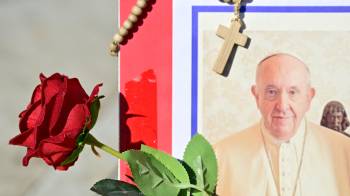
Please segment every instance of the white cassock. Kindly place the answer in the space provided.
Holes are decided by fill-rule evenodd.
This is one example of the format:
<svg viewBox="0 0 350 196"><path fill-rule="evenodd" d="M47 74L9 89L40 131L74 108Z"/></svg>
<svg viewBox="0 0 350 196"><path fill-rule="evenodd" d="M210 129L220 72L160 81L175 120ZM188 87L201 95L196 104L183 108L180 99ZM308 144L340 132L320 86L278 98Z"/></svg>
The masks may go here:
<svg viewBox="0 0 350 196"><path fill-rule="evenodd" d="M262 123L258 123L247 129L232 135L214 145L219 167L217 193L220 196L295 196L314 196L350 196L350 139L344 135L335 131L322 127L310 122L302 123L295 135L287 142L282 143L275 140L265 129ZM299 168L300 163L302 163L300 169L299 173Z"/></svg>

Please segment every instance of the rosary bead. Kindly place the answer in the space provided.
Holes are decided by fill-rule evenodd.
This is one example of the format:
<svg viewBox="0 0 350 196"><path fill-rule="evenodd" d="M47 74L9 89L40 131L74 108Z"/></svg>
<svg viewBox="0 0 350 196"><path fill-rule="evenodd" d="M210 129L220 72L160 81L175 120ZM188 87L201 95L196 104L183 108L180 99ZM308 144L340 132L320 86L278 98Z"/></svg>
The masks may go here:
<svg viewBox="0 0 350 196"><path fill-rule="evenodd" d="M142 13L142 9L138 7L136 5L132 8L132 12L131 10L132 14L133 14L137 16L138 16Z"/></svg>
<svg viewBox="0 0 350 196"><path fill-rule="evenodd" d="M113 41L117 43L121 43L123 41L123 37L121 35L117 33L117 34L114 35L113 40Z"/></svg>
<svg viewBox="0 0 350 196"><path fill-rule="evenodd" d="M109 46L110 51L115 51L117 48L118 47L114 44L112 42Z"/></svg>
<svg viewBox="0 0 350 196"><path fill-rule="evenodd" d="M137 16L133 15L134 14L129 14L128 19L130 21L135 23L137 20Z"/></svg>
<svg viewBox="0 0 350 196"><path fill-rule="evenodd" d="M124 28L128 30L132 28L133 25L131 21L127 20L126 20L123 25Z"/></svg>
<svg viewBox="0 0 350 196"><path fill-rule="evenodd" d="M138 0L136 4L138 8L139 7L140 8L144 8L146 5L146 1L144 0Z"/></svg>
<svg viewBox="0 0 350 196"><path fill-rule="evenodd" d="M118 56L118 51L114 50L112 51L111 49L110 54L112 56Z"/></svg>
<svg viewBox="0 0 350 196"><path fill-rule="evenodd" d="M119 29L119 34L122 36L126 36L128 34L128 30L126 28L122 27Z"/></svg>

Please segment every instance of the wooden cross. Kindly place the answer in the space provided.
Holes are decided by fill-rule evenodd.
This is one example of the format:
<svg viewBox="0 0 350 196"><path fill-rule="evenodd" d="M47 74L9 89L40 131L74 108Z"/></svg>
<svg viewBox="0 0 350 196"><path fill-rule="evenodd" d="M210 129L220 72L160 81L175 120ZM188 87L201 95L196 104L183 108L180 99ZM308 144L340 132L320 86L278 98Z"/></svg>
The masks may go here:
<svg viewBox="0 0 350 196"><path fill-rule="evenodd" d="M241 25L242 24L238 21L234 20L231 24L230 28L228 28L220 24L216 33L217 36L224 39L225 41L220 51L219 55L217 59L214 67L213 70L219 74L223 74L229 58L232 51L235 46L239 45L244 47L246 45L248 38L246 35L240 33Z"/></svg>

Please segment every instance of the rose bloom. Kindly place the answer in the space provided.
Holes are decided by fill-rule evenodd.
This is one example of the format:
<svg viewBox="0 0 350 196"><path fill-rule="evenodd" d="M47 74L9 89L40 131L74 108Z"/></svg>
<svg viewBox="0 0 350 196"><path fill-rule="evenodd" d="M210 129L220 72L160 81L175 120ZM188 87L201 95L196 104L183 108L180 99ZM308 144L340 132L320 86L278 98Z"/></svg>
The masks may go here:
<svg viewBox="0 0 350 196"><path fill-rule="evenodd" d="M98 93L99 88L102 84L96 85L90 96L87 95L77 78L69 78L56 72L48 78L41 74L40 75L41 84L36 87L34 91L30 102L26 109L19 115L20 119L19 126L20 134L10 140L10 144L27 147L27 152L22 161L23 165L27 166L32 157L42 158L48 165L52 165L55 169L62 170L66 170L73 165L75 161L61 167L61 163L76 149L77 145L76 141L78 136L82 133L84 127L91 128L91 118L90 107Z"/></svg>

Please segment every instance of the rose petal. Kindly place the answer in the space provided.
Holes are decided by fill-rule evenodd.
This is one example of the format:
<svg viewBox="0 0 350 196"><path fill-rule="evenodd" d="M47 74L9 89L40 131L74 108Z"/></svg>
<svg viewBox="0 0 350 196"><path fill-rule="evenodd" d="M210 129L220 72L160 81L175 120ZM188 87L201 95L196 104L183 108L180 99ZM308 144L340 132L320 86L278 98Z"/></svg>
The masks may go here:
<svg viewBox="0 0 350 196"><path fill-rule="evenodd" d="M41 93L42 87L41 89L41 84L40 84L36 86L33 92L31 100L30 105L40 100L41 98Z"/></svg>
<svg viewBox="0 0 350 196"><path fill-rule="evenodd" d="M84 102L88 99L88 95L87 94L81 85L78 79L76 78L71 78L73 79L68 79L68 82L67 95L70 101L76 103L86 103Z"/></svg>
<svg viewBox="0 0 350 196"><path fill-rule="evenodd" d="M68 148L64 145L61 145L52 143L48 143L44 142L46 143L41 143L40 147L38 151L39 153L40 151L39 156L43 158L46 163L55 167L55 169L71 154L74 149L70 148Z"/></svg>
<svg viewBox="0 0 350 196"><path fill-rule="evenodd" d="M43 143L47 143L60 144L72 149L76 148L76 140L78 136L82 133L87 118L89 117L90 113L86 105L82 104L79 104L74 107L69 114L67 119L64 125L64 127L59 134L40 140L40 146L42 142Z"/></svg>
<svg viewBox="0 0 350 196"><path fill-rule="evenodd" d="M38 148L39 156L43 158L46 163L55 167L55 169L62 170L66 170L70 166L74 164L60 166L60 163L67 159L70 154L75 150L77 146L76 142L77 138L82 131L87 118L90 114L88 109L86 105L82 104L79 104L74 107L69 114L64 128L62 132L58 135L41 140Z"/></svg>
<svg viewBox="0 0 350 196"><path fill-rule="evenodd" d="M35 140L36 130L33 128L21 133L10 140L9 143L13 145L18 145L27 147L33 149L35 148L35 144L36 144Z"/></svg>
<svg viewBox="0 0 350 196"><path fill-rule="evenodd" d="M69 114L65 125L62 132L67 133L68 130L76 130L80 132L76 133L78 135L81 133L84 126L87 120L90 116L90 112L86 105L82 104L79 104L74 107Z"/></svg>
<svg viewBox="0 0 350 196"><path fill-rule="evenodd" d="M88 98L88 95L87 95L77 79L68 79L67 82L67 86L64 94L60 94L62 93L60 91L55 98L51 98L56 101L55 102L51 110L46 112L52 115L51 116L50 122L48 123L51 136L59 134L63 129L65 125L70 112L75 105L85 103Z"/></svg>
<svg viewBox="0 0 350 196"><path fill-rule="evenodd" d="M50 102L51 98L56 95L59 91L63 91L66 87L67 77L59 74L57 73L54 74L42 82L42 98L43 104L48 104L46 103Z"/></svg>
<svg viewBox="0 0 350 196"><path fill-rule="evenodd" d="M36 86L32 94L31 100L29 104L27 105L26 109L19 114L20 119L29 108L30 110L30 108L34 103L38 102L41 98L41 84L40 84Z"/></svg>
<svg viewBox="0 0 350 196"><path fill-rule="evenodd" d="M67 77L63 76L59 74L55 74L46 79L43 83L43 95L45 100L41 103L46 106L45 109L45 122L46 126L42 128L47 132L48 135L54 135L58 134L59 131L57 131L53 130L56 125L60 117L65 116L61 112L63 105L65 96L67 92L68 81Z"/></svg>
<svg viewBox="0 0 350 196"><path fill-rule="evenodd" d="M48 78L42 73L40 73L39 77L41 81L42 82Z"/></svg>
<svg viewBox="0 0 350 196"><path fill-rule="evenodd" d="M78 135L76 134L81 132L81 130L68 130L66 131L61 133L55 136L44 139L40 141L39 148L42 142L43 143L47 143L58 144L63 145L68 148L75 149L76 147L76 141L77 137L79 134Z"/></svg>
<svg viewBox="0 0 350 196"><path fill-rule="evenodd" d="M22 161L22 165L24 166L28 166L29 162L29 160L33 157L37 157L36 150L30 149L28 147L27 152L27 154L23 157Z"/></svg>
<svg viewBox="0 0 350 196"><path fill-rule="evenodd" d="M66 171L69 167L74 165L75 162L72 162L72 163L62 166L61 165L55 166L54 165L55 170Z"/></svg>
<svg viewBox="0 0 350 196"><path fill-rule="evenodd" d="M37 101L26 110L21 113L20 116L21 118L19 123L19 127L21 132L31 129L41 124L41 123L43 119L43 112L41 104L40 106L40 101Z"/></svg>
<svg viewBox="0 0 350 196"><path fill-rule="evenodd" d="M101 83L99 84L97 84L94 88L89 97L89 98L88 102L91 103L98 94L99 92L99 88L104 84Z"/></svg>
<svg viewBox="0 0 350 196"><path fill-rule="evenodd" d="M50 114L50 118L48 124L48 129L51 131L56 124L58 120L62 115L61 111L64 103L64 99L67 89L67 81L65 81L63 86L60 88L62 88L56 95L52 97L49 104L48 105L52 106L47 108L49 109L45 113Z"/></svg>

